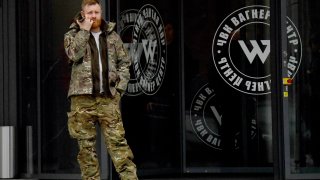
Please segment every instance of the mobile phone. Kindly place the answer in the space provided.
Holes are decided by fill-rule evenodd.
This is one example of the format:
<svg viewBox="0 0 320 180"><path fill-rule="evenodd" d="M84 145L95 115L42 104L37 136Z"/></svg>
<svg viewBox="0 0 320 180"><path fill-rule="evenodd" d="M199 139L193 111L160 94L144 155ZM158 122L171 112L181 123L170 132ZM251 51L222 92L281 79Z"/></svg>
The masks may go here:
<svg viewBox="0 0 320 180"><path fill-rule="evenodd" d="M81 17L83 18L79 19L79 23L80 21L82 23L85 19L85 17Z"/></svg>

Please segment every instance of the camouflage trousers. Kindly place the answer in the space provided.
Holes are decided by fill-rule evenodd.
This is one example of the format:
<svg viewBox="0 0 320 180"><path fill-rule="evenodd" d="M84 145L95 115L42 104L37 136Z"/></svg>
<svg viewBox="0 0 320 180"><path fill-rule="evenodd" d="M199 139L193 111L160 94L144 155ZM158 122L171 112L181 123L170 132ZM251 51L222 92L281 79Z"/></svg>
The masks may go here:
<svg viewBox="0 0 320 180"><path fill-rule="evenodd" d="M71 110L68 114L68 129L71 136L72 137L78 140L79 150L77 158L80 166L82 179L85 180L100 180L100 170L96 150L96 123L99 123L101 131L104 137L106 147L115 167L121 179L122 180L137 180L136 169L136 165L132 162L133 154L125 138L125 132L122 121L119 106L120 98L120 94L117 94L115 98L97 97L87 95L71 96Z"/></svg>

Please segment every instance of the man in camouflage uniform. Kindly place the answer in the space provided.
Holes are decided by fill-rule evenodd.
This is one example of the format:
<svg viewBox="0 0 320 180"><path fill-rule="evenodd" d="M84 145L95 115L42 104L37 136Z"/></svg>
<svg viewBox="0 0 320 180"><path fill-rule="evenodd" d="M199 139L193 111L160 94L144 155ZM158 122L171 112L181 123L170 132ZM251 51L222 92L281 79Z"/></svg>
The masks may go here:
<svg viewBox="0 0 320 180"><path fill-rule="evenodd" d="M68 114L68 127L70 135L78 140L79 148L78 161L80 165L82 179L89 180L93 180L100 179L100 173L99 164L96 152L96 128L95 124L98 123L105 139L105 143L116 170L122 180L137 180L136 167L132 160L133 156L132 152L126 141L119 106L121 96L125 91L130 77L129 68L131 61L125 48L118 34L114 31L115 23L107 22L101 18L101 5L99 0L83 0L82 5L82 10L76 17L64 37L64 45L66 53L72 64L72 68L70 84L68 95L71 101L71 110Z"/></svg>

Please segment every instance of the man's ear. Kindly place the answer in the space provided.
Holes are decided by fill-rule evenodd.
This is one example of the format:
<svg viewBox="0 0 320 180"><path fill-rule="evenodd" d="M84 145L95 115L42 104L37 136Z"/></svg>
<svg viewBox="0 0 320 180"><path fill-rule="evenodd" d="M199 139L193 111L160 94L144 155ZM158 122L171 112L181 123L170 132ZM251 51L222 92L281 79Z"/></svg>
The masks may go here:
<svg viewBox="0 0 320 180"><path fill-rule="evenodd" d="M85 15L83 10L82 9L81 14L82 18L85 18Z"/></svg>

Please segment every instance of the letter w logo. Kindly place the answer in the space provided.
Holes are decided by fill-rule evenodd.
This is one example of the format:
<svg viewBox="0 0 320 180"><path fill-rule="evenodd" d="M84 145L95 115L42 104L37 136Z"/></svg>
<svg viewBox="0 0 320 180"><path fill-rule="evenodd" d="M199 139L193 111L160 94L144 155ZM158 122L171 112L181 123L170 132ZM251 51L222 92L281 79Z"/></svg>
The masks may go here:
<svg viewBox="0 0 320 180"><path fill-rule="evenodd" d="M270 40L261 40L261 43L266 46L264 52L262 52L262 51L256 40L250 40L251 45L252 43L253 48L251 52L249 51L247 46L246 45L243 40L240 40L238 41L241 47L248 59L251 65L256 55L258 55L262 63L264 64L266 60L270 53Z"/></svg>
<svg viewBox="0 0 320 180"><path fill-rule="evenodd" d="M153 63L155 51L157 45L157 41L155 39L155 41L143 39L142 41L143 47L145 53L145 57L148 64L150 59Z"/></svg>

